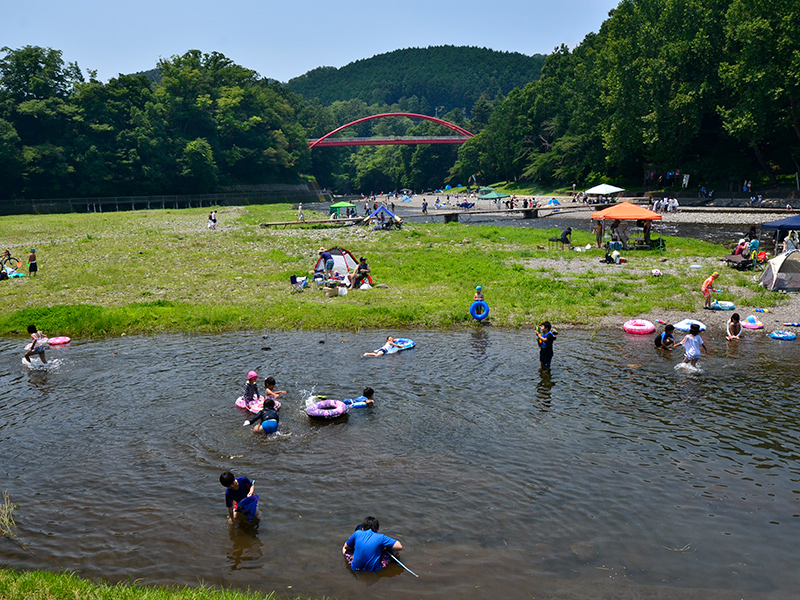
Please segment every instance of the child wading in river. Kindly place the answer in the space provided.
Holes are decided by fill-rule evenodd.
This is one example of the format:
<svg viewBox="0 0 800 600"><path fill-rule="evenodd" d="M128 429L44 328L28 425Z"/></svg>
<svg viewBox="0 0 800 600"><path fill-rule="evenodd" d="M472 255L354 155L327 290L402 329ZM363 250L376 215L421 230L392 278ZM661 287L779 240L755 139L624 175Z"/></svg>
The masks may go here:
<svg viewBox="0 0 800 600"><path fill-rule="evenodd" d="M686 353L683 362L692 364L690 365L696 368L697 362L703 352L709 354L702 338L700 336L700 325L696 323L691 323L689 332L681 342L676 343L674 347L683 346Z"/></svg>
<svg viewBox="0 0 800 600"><path fill-rule="evenodd" d="M37 327L34 325L29 325L27 330L32 340L30 345L30 349L26 351L24 357L27 362L31 363L30 356L38 355L42 363L46 363L45 352L45 346L46 344L44 334L38 331Z"/></svg>
<svg viewBox="0 0 800 600"><path fill-rule="evenodd" d="M555 340L555 335L551 330L552 327L549 321L544 321L541 326L541 331L536 330L537 339L540 349L540 361L542 369L550 370L550 367L553 355L553 344Z"/></svg>

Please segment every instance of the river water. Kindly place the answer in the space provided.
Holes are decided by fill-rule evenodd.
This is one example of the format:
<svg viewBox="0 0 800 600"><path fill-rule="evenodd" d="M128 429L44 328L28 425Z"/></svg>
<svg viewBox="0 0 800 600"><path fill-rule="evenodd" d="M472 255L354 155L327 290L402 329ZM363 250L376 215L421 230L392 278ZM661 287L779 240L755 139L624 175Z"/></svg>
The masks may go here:
<svg viewBox="0 0 800 600"><path fill-rule="evenodd" d="M359 358L360 354L380 346L388 332L334 333L303 332L141 337L78 341L50 351L48 369L31 369L21 364L22 340L0 339L0 450L3 484L15 504L19 538L0 540L0 565L27 569L74 570L87 577L160 584L215 585L305 597L408 599L413 598L796 598L800 585L795 553L800 533L800 419L796 387L800 342L777 342L756 331L737 344L726 345L721 331L705 335L712 354L695 374L673 369L681 354L661 355L653 349L651 336L632 336L619 331L564 330L556 340L552 374L540 372L532 334L481 327L469 332L396 331L416 340L417 348L381 358ZM381 575L353 575L339 553L348 534L368 513L380 519L382 532L403 542L402 560L419 578L394 567ZM251 367L278 378L278 389L287 389L280 434L265 438L242 426L246 414L233 404ZM264 518L257 532L229 528L218 474L227 469L256 479ZM333 397L355 397L365 384L376 388L376 408L355 410L337 423L314 424L303 414L304 399L311 390Z"/></svg>

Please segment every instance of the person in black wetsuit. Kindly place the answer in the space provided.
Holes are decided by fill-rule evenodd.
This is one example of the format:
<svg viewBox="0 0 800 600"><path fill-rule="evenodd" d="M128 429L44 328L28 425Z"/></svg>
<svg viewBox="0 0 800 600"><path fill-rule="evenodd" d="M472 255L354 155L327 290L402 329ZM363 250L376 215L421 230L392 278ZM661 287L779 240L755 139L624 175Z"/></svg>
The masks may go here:
<svg viewBox="0 0 800 600"><path fill-rule="evenodd" d="M264 402L264 407L260 412L250 419L244 422L242 426L247 426L255 422L256 424L253 429L253 433L262 433L267 434L276 432L279 425L279 416L277 410L275 410L275 401L268 397Z"/></svg>

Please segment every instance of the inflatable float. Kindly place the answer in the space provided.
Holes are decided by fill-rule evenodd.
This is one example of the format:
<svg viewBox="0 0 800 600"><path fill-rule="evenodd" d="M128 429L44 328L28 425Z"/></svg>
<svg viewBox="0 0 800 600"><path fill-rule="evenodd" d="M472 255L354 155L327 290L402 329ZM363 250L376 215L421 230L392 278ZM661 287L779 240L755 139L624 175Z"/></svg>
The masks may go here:
<svg viewBox="0 0 800 600"><path fill-rule="evenodd" d="M366 407L370 406L365 396L360 396L353 399L344 399L341 401L348 406L348 409Z"/></svg>
<svg viewBox="0 0 800 600"><path fill-rule="evenodd" d="M734 302L715 300L711 305L711 310L720 310L725 311L734 310L735 306Z"/></svg>
<svg viewBox="0 0 800 600"><path fill-rule="evenodd" d="M698 324L700 328L700 332L706 330L706 326L702 322L692 319L687 318L673 325L675 329L684 332L690 331L690 326L693 324Z"/></svg>
<svg viewBox="0 0 800 600"><path fill-rule="evenodd" d="M627 333L642 335L646 335L655 332L655 325L648 320L642 319L630 319L624 323L623 328Z"/></svg>
<svg viewBox="0 0 800 600"><path fill-rule="evenodd" d="M795 340L797 336L795 333L783 330L775 330L769 334L769 337L779 340Z"/></svg>
<svg viewBox="0 0 800 600"><path fill-rule="evenodd" d="M263 408L264 400L265 400L263 396L259 396L257 400L255 400L248 405L244 400L243 396L241 396L236 399L235 404L238 407L249 411L255 414L259 413ZM277 399L275 402L275 410L278 410L280 408L281 404Z"/></svg>
<svg viewBox="0 0 800 600"><path fill-rule="evenodd" d="M473 302L470 307L470 314L476 321L481 321L487 317L489 313L489 306L485 301L479 300Z"/></svg>
<svg viewBox="0 0 800 600"><path fill-rule="evenodd" d="M413 340L406 338L395 338L394 343L400 347L391 347L388 354L390 354L415 347L415 343Z"/></svg>
<svg viewBox="0 0 800 600"><path fill-rule="evenodd" d="M39 340L40 344L46 348L48 345L51 346L68 344L71 340L71 338L64 336L57 336L49 338L44 337ZM25 347L26 350L30 350L32 343L28 343Z"/></svg>
<svg viewBox="0 0 800 600"><path fill-rule="evenodd" d="M45 337L43 337L38 340L39 344L39 346L45 348L45 350L48 346L49 338ZM32 348L33 342L29 342L29 343L25 345L24 349L26 350L30 350Z"/></svg>
<svg viewBox="0 0 800 600"><path fill-rule="evenodd" d="M306 413L310 418L320 420L332 420L345 415L350 408L341 400L324 399L314 403L306 409Z"/></svg>
<svg viewBox="0 0 800 600"><path fill-rule="evenodd" d="M763 328L763 323L759 321L752 314L745 319L741 323L742 327L749 329L759 329Z"/></svg>
<svg viewBox="0 0 800 600"><path fill-rule="evenodd" d="M796 327L800 327L800 322L786 322L781 324L784 326L789 326Z"/></svg>

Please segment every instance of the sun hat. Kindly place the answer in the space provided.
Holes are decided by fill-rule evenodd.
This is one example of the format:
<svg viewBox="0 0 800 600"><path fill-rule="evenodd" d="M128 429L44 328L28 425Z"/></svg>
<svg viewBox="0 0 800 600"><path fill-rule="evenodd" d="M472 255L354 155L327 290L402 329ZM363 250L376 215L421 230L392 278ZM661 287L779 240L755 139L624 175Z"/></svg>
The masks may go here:
<svg viewBox="0 0 800 600"><path fill-rule="evenodd" d="M320 253L325 252L325 248L324 247L320 247L319 252Z"/></svg>
<svg viewBox="0 0 800 600"><path fill-rule="evenodd" d="M247 378L249 379L258 377L258 375L256 371L251 370L251 371L248 372Z"/></svg>
<svg viewBox="0 0 800 600"><path fill-rule="evenodd" d="M712 276L719 276L719 273L715 271L715 272L712 273Z"/></svg>

